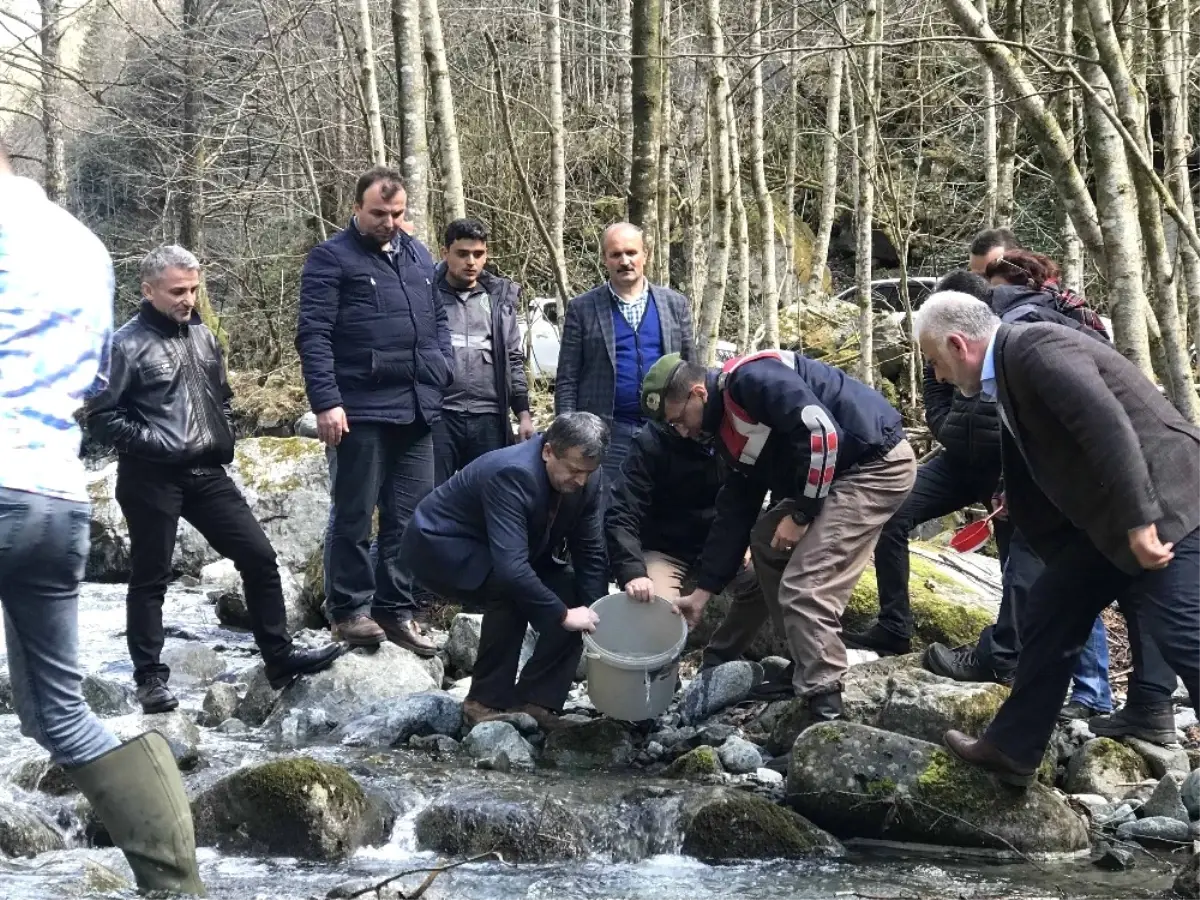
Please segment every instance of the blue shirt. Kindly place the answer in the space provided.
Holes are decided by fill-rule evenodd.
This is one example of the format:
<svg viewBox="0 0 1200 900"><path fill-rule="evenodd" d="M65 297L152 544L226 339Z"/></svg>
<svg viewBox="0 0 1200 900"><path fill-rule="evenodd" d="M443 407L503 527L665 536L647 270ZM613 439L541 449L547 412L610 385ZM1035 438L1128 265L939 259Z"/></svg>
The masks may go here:
<svg viewBox="0 0 1200 900"><path fill-rule="evenodd" d="M102 243L69 213L47 199L39 185L26 178L0 174L0 487L84 502L88 500L85 469L79 457L81 437L74 415L88 395L106 379L115 281L110 258Z"/></svg>
<svg viewBox="0 0 1200 900"><path fill-rule="evenodd" d="M994 352L997 330L992 335L985 352L981 370L981 394L986 400L998 400L998 387L995 372Z"/></svg>

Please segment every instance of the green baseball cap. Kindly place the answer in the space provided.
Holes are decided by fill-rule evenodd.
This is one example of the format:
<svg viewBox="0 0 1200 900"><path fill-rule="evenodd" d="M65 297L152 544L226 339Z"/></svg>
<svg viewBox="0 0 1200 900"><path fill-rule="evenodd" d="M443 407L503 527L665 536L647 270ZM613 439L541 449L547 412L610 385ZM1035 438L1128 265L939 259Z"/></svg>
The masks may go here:
<svg viewBox="0 0 1200 900"><path fill-rule="evenodd" d="M665 416L665 395L673 377L683 361L680 354L672 353L659 358L645 375L641 386L640 403L643 414L653 420L663 420Z"/></svg>

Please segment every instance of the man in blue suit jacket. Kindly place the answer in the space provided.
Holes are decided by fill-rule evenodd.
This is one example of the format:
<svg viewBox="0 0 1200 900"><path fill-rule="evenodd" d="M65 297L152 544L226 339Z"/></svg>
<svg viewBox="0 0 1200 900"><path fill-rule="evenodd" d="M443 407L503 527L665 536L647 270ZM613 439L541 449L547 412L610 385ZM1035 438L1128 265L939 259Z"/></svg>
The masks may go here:
<svg viewBox="0 0 1200 900"><path fill-rule="evenodd" d="M483 455L425 497L419 504L403 539L402 552L419 584L438 595L484 606L480 648L463 714L471 725L515 711L528 712L545 727L552 726L567 696L583 648L579 632L594 631L597 617L587 605L608 591L599 464L608 446L609 427L593 413L577 412L558 416L543 436ZM517 682L518 659L526 629L530 623L539 635L536 647ZM570 550L574 572L554 560L551 551L565 539Z"/></svg>

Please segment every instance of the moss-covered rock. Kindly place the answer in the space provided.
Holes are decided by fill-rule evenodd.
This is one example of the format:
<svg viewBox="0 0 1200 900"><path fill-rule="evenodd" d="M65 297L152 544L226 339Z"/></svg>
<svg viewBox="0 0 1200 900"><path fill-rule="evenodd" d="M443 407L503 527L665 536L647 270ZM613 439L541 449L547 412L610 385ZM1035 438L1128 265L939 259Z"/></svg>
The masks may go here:
<svg viewBox="0 0 1200 900"><path fill-rule="evenodd" d="M16 803L0 802L0 853L8 857L32 857L50 851L63 849L65 845L64 838L45 813L37 809Z"/></svg>
<svg viewBox="0 0 1200 900"><path fill-rule="evenodd" d="M627 726L612 719L602 718L553 730L547 735L542 751L543 761L561 768L586 769L612 768L627 766L634 756L633 742Z"/></svg>
<svg viewBox="0 0 1200 900"><path fill-rule="evenodd" d="M794 812L759 796L725 789L719 789L690 802L684 813L682 853L712 863L751 859L790 859L818 855L842 855L845 851L837 840Z"/></svg>
<svg viewBox="0 0 1200 900"><path fill-rule="evenodd" d="M229 372L228 376L233 395L233 414L235 427L239 437L292 436L294 424L310 408L299 371L287 371L264 373L254 370L245 370L238 372Z"/></svg>
<svg viewBox="0 0 1200 900"><path fill-rule="evenodd" d="M390 828L390 815L367 797L358 782L342 768L308 758L292 758L238 770L207 789L191 804L197 840L200 846L215 846L228 853L295 857L324 861L345 860L361 846L384 841Z"/></svg>
<svg viewBox="0 0 1200 900"><path fill-rule="evenodd" d="M838 836L941 845L991 851L1002 856L1013 854L1074 854L1087 851L1089 835L1080 818L1053 792L1038 783L1023 791L1004 784L983 770L961 763L941 748L929 742L857 724L840 722L808 728L795 742L787 782L788 803L802 815ZM832 740L833 731L840 733L840 740Z"/></svg>
<svg viewBox="0 0 1200 900"><path fill-rule="evenodd" d="M716 750L709 746L700 746L690 751L672 762L664 773L666 777L689 780L698 780L713 775L720 774L723 770Z"/></svg>
<svg viewBox="0 0 1200 900"><path fill-rule="evenodd" d="M1117 741L1102 737L1089 741L1072 756L1068 764L1066 789L1071 793L1091 793L1113 799L1123 798L1130 784L1135 784L1150 776L1144 760L1137 752Z"/></svg>
<svg viewBox="0 0 1200 900"><path fill-rule="evenodd" d="M455 789L437 798L416 817L415 828L418 847L457 857L472 856L491 851L499 852L509 863L540 863L581 857L588 851L587 828L577 815L562 802L523 786L481 787Z"/></svg>

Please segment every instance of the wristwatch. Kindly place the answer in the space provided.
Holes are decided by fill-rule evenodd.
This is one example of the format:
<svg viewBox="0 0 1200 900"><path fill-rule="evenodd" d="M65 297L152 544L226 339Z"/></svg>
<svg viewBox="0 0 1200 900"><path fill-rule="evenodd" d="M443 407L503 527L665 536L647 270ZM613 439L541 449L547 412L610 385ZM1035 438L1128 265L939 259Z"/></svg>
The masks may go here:
<svg viewBox="0 0 1200 900"><path fill-rule="evenodd" d="M807 513L799 510L795 510L790 515L790 517L795 524L799 526L806 526L812 523L813 517Z"/></svg>

